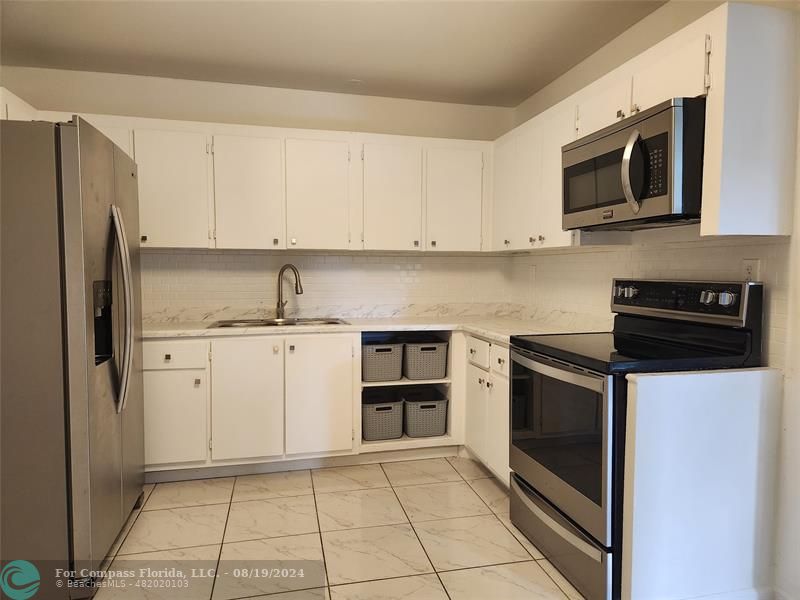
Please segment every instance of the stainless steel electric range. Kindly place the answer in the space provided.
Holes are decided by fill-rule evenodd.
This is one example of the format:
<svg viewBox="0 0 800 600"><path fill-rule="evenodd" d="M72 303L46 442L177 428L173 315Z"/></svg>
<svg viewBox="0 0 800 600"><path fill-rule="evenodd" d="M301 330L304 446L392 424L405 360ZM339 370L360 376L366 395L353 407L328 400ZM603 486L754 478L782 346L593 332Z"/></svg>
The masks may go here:
<svg viewBox="0 0 800 600"><path fill-rule="evenodd" d="M611 307L616 314L612 332L511 337L512 378L510 412L511 519L588 600L620 598L622 535L622 511L627 382L625 374L637 372L687 371L761 366L762 284L747 282L697 282L614 280Z"/></svg>

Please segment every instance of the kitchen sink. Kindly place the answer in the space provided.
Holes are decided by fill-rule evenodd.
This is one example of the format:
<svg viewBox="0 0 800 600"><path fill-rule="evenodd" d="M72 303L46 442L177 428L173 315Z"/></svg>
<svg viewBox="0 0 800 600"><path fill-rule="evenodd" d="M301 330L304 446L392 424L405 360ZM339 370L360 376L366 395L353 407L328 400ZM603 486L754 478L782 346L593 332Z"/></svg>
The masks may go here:
<svg viewBox="0 0 800 600"><path fill-rule="evenodd" d="M272 319L250 319L224 320L216 321L208 327L211 328L259 327L294 326L343 325L349 324L346 321L335 318L274 318Z"/></svg>

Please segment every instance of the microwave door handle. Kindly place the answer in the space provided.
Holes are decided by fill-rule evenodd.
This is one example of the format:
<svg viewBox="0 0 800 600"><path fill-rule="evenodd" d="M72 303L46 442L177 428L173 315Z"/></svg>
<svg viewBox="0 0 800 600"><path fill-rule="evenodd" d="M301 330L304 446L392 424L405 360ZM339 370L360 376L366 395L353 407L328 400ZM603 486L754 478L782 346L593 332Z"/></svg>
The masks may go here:
<svg viewBox="0 0 800 600"><path fill-rule="evenodd" d="M120 209L116 205L112 205L111 209L116 245L119 250L122 275L122 281L124 304L124 332L123 353L120 380L119 393L116 409L117 413L121 413L125 407L127 399L133 356L133 313L132 268L127 238Z"/></svg>
<svg viewBox="0 0 800 600"><path fill-rule="evenodd" d="M621 167L621 176L623 192L626 200L634 214L638 214L641 208L641 204L634 194L631 183L631 160L634 148L641 137L639 129L634 129L631 133L624 149Z"/></svg>

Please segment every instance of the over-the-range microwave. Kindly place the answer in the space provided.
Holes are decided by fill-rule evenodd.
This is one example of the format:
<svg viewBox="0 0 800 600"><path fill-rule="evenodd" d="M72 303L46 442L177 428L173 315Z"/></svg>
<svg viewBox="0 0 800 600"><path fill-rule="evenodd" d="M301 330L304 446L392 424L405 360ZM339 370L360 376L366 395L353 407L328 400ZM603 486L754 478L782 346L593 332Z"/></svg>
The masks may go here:
<svg viewBox="0 0 800 600"><path fill-rule="evenodd" d="M562 147L563 183L563 229L632 229L688 223L700 220L705 120L705 97L675 98L622 120L615 124Z"/></svg>

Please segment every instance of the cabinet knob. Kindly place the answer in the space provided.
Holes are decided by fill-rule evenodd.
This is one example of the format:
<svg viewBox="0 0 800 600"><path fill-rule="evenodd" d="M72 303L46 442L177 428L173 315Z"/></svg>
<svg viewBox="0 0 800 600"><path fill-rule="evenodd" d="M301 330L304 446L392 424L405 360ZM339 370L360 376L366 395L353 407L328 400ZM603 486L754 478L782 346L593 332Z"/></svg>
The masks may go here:
<svg viewBox="0 0 800 600"><path fill-rule="evenodd" d="M505 363L505 360L502 358L498 358L498 364L502 365L503 364Z"/></svg>
<svg viewBox="0 0 800 600"><path fill-rule="evenodd" d="M492 382L487 380L486 383L486 385L487 389L491 389L493 387L493 383Z"/></svg>
<svg viewBox="0 0 800 600"><path fill-rule="evenodd" d="M479 378L478 381L479 384L482 385L484 384L485 380L483 378Z"/></svg>
<svg viewBox="0 0 800 600"><path fill-rule="evenodd" d="M529 236L529 241L531 244L535 243L535 237L531 236L530 238Z"/></svg>
<svg viewBox="0 0 800 600"><path fill-rule="evenodd" d="M505 246L506 245L510 245L510 240L506 239L504 241Z"/></svg>
<svg viewBox="0 0 800 600"><path fill-rule="evenodd" d="M437 246L437 243L434 239L431 243L432 248Z"/></svg>
<svg viewBox="0 0 800 600"><path fill-rule="evenodd" d="M171 353L170 355L169 353L164 355L164 360L166 361L170 361L171 359Z"/></svg>
<svg viewBox="0 0 800 600"><path fill-rule="evenodd" d="M474 355L476 353L476 349L472 348L470 348L469 351L470 355Z"/></svg>
<svg viewBox="0 0 800 600"><path fill-rule="evenodd" d="M148 240L148 236L146 235L141 235L140 240L143 242L147 242Z"/></svg>
<svg viewBox="0 0 800 600"><path fill-rule="evenodd" d="M291 238L291 245L296 245L297 243L297 239L295 238Z"/></svg>
<svg viewBox="0 0 800 600"><path fill-rule="evenodd" d="M277 238L273 238L273 245L276 245L276 247L279 243L279 239Z"/></svg>
<svg viewBox="0 0 800 600"><path fill-rule="evenodd" d="M290 345L289 347L289 351L292 352L296 351L295 350L295 345Z"/></svg>
<svg viewBox="0 0 800 600"><path fill-rule="evenodd" d="M544 242L545 241L545 237L544 235L540 235L539 234L538 239L540 242Z"/></svg>
<svg viewBox="0 0 800 600"><path fill-rule="evenodd" d="M641 109L639 105L638 104L634 104L631 109L631 114L635 114L639 113Z"/></svg>
<svg viewBox="0 0 800 600"><path fill-rule="evenodd" d="M279 348L276 344L274 347L273 345L273 352L274 354L278 354L279 352Z"/></svg>
<svg viewBox="0 0 800 600"><path fill-rule="evenodd" d="M616 117L619 118L624 118L625 116L625 112L624 114L623 110L619 109L618 111L617 109Z"/></svg>
<svg viewBox="0 0 800 600"><path fill-rule="evenodd" d="M201 383L201 379L199 378L195 378L194 380L194 384L195 386L199 386Z"/></svg>
<svg viewBox="0 0 800 600"><path fill-rule="evenodd" d="M413 242L413 246L415 247L419 247L419 240L414 240Z"/></svg>

